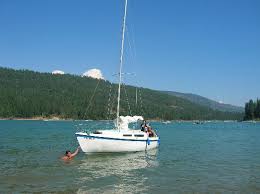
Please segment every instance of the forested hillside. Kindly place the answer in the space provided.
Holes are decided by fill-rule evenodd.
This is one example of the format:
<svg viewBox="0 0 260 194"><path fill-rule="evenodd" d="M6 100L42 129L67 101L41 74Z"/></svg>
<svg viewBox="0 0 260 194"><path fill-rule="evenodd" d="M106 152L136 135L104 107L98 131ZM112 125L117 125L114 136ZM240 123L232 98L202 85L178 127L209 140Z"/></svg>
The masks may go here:
<svg viewBox="0 0 260 194"><path fill-rule="evenodd" d="M24 118L34 117L38 116L45 117L57 116L62 118L81 119L113 119L116 115L116 105L117 85L111 83L106 81L66 74L64 75L53 75L49 73L42 73L25 70L15 70L0 67L0 118L15 118L19 117ZM153 90L142 88L138 88L138 102L136 105L136 88L131 86L123 86L122 91L122 96L121 115L142 115L147 119L162 119L166 120L179 119L187 120L196 119L206 120L211 119L241 119L244 115L237 113L231 113L218 111L195 104L187 100ZM93 92L97 86L95 94L92 99Z"/></svg>

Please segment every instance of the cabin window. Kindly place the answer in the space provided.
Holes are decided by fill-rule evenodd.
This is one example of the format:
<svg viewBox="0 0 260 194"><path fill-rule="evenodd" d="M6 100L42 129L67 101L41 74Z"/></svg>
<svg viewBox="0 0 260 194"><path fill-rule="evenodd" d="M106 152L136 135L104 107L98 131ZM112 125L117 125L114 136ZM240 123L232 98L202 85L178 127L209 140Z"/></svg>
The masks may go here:
<svg viewBox="0 0 260 194"><path fill-rule="evenodd" d="M138 137L144 137L144 135L142 134L136 134L133 136Z"/></svg>
<svg viewBox="0 0 260 194"><path fill-rule="evenodd" d="M93 134L102 134L102 132L98 131L94 131Z"/></svg>
<svg viewBox="0 0 260 194"><path fill-rule="evenodd" d="M124 137L132 137L132 135L130 134L123 134Z"/></svg>

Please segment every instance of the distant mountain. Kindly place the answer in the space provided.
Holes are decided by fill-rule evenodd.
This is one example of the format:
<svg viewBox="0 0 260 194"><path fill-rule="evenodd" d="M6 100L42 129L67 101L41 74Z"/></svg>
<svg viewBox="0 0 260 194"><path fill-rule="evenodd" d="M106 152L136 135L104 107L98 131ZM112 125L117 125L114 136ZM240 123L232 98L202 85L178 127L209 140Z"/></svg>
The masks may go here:
<svg viewBox="0 0 260 194"><path fill-rule="evenodd" d="M244 108L242 107L232 105L228 104L220 103L210 99L204 97L199 95L188 93L183 93L171 91L162 91L165 93L178 97L182 98L199 105L211 108L211 109L226 112L235 112L240 113L244 112Z"/></svg>

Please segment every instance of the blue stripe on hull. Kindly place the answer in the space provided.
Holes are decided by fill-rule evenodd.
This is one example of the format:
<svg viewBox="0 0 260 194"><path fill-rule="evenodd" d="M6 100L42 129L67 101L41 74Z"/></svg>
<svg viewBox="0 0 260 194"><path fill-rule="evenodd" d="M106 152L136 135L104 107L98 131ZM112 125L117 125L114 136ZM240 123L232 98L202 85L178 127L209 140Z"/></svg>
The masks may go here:
<svg viewBox="0 0 260 194"><path fill-rule="evenodd" d="M128 139L114 138L106 137L102 137L87 135L76 134L77 137L92 138L100 139L111 140L127 141L138 141L145 142L148 140L142 140L132 139ZM148 141L152 142L156 141L155 142L159 140L150 140Z"/></svg>

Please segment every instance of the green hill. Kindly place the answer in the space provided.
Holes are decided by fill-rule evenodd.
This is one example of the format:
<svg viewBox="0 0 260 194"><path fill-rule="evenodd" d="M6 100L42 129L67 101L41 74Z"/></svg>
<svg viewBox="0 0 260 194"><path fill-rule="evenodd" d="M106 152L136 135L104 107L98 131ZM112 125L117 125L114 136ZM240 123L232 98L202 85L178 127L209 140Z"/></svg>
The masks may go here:
<svg viewBox="0 0 260 194"><path fill-rule="evenodd" d="M243 113L244 111L244 107L241 107L228 104L220 103L210 99L204 97L199 95L188 93L183 93L171 91L162 91L165 93L188 100L196 104L210 108L214 110L217 110L225 112L232 112Z"/></svg>
<svg viewBox="0 0 260 194"><path fill-rule="evenodd" d="M116 115L116 105L117 85L103 80L99 81L95 79L66 74L64 75L53 75L49 73L42 73L25 70L15 70L0 67L0 117L5 118L18 118L16 117L26 118L39 116L44 117L57 116L62 118L83 119L114 119ZM224 112L215 110L202 106L196 104L184 99L157 91L144 88L138 88L138 103L136 106L136 88L131 86L123 86L122 91L121 109L120 111L121 115L142 115L147 119L163 119L167 120L178 119L188 120L195 119L207 120L212 119L240 119L244 116L239 113ZM93 99L92 94L98 84L98 86ZM129 106L131 111L129 113Z"/></svg>

